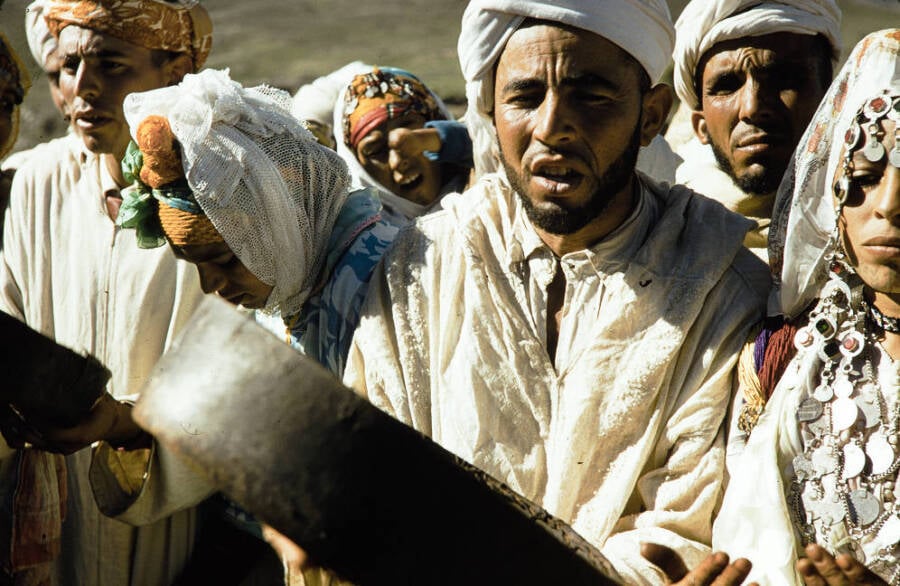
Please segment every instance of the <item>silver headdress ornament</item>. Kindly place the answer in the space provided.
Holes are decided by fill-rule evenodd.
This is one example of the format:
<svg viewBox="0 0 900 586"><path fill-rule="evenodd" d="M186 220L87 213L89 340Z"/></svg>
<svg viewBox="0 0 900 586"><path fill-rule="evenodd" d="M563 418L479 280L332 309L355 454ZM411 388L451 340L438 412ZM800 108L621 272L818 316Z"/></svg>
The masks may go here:
<svg viewBox="0 0 900 586"><path fill-rule="evenodd" d="M825 258L831 270L807 325L797 331L794 342L799 353L815 352L822 363L818 385L798 406L796 416L804 441L804 452L793 459L794 476L789 499L793 520L806 542L817 542L834 552L847 552L881 575L890 577L890 584L900 584L900 507L894 491L900 464L900 399L889 406L881 391L873 360L878 338L885 329L892 331L892 325L864 298L864 282L847 261L838 222L851 189L854 152L861 151L870 162L882 161L887 153L889 165L900 167L900 88L891 88L865 101L845 134L841 175L834 187L837 221L828 242ZM895 120L894 145L888 153L882 143L884 118ZM876 554L862 552L861 541L877 543Z"/></svg>

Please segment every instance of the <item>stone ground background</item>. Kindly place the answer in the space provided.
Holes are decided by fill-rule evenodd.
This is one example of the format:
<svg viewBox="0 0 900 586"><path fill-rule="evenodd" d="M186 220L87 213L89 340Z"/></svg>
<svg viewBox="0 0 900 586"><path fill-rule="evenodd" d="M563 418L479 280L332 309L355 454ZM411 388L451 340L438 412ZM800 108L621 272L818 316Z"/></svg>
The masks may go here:
<svg viewBox="0 0 900 586"><path fill-rule="evenodd" d="M267 83L293 92L302 85L353 60L362 60L368 63L402 67L415 73L442 96L455 113L461 114L464 108L464 85L457 60L456 43L465 0L203 0L214 22L214 45L207 66L215 68L229 67L233 78L246 85ZM35 82L22 108L22 126L16 150L27 148L63 133L63 123L51 105L45 80L28 52L23 29L24 11L30 0L0 0L0 25L31 70ZM843 34L847 50L867 33L881 28L900 27L900 0L837 0L844 13ZM688 0L668 0L674 19Z"/></svg>

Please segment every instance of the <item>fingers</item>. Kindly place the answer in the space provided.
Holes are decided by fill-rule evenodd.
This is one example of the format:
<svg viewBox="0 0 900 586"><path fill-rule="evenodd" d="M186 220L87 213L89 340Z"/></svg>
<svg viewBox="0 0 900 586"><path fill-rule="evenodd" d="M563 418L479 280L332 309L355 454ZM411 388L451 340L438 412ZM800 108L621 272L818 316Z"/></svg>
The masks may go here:
<svg viewBox="0 0 900 586"><path fill-rule="evenodd" d="M815 544L806 545L805 551L808 558L797 561L796 567L802 578L805 586L841 586L845 585L870 586L885 584L882 580L872 573L862 564L850 556L843 553L836 557L831 555L827 550Z"/></svg>

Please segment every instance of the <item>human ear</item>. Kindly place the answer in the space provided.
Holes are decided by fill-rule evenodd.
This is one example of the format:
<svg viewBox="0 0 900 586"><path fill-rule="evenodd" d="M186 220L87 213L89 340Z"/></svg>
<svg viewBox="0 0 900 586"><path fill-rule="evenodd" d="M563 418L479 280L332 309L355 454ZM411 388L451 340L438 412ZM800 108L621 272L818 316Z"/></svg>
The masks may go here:
<svg viewBox="0 0 900 586"><path fill-rule="evenodd" d="M658 135L666 122L674 100L672 89L667 84L657 84L645 93L642 102L641 135L641 145L646 146Z"/></svg>
<svg viewBox="0 0 900 586"><path fill-rule="evenodd" d="M706 145L710 144L710 139L707 125L704 114L701 110L694 110L691 114L691 122L694 133L700 143Z"/></svg>

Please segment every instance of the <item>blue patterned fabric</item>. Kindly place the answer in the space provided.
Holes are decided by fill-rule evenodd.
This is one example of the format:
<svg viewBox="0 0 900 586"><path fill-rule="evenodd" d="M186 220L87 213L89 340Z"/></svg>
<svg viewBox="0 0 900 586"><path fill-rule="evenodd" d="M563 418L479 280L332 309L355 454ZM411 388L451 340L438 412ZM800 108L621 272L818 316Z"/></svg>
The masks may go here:
<svg viewBox="0 0 900 586"><path fill-rule="evenodd" d="M323 272L324 277L312 296L306 301L299 315L287 317L283 321L289 328L291 346L316 359L339 377L343 374L346 358L372 272L384 253L396 237L399 227L383 215L380 200L367 188L351 193L340 213L328 243L328 254ZM264 322L264 318L258 314L258 321Z"/></svg>

